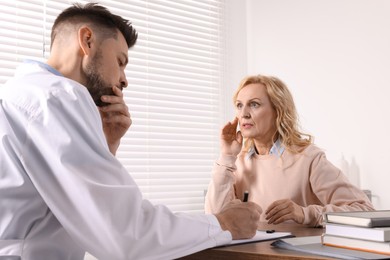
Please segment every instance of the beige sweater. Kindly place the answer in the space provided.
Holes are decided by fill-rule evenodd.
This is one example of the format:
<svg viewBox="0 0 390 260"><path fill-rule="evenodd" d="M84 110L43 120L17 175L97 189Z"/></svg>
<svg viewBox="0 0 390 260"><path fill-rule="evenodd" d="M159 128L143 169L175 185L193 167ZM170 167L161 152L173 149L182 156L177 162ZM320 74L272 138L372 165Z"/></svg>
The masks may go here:
<svg viewBox="0 0 390 260"><path fill-rule="evenodd" d="M244 191L249 190L249 200L259 204L263 210L261 221L265 221L264 212L273 201L281 199L290 199L302 207L305 218L304 223L313 226L321 226L323 221L322 216L324 212L343 211L373 210L373 206L363 191L351 184L342 172L326 159L325 153L314 145L310 145L302 153L294 154L285 150L281 156L273 155L259 155L255 154L249 159L245 159L246 153L240 153L237 157L229 156L221 156L214 166L212 179L209 185L205 203L205 213L218 213L222 207L230 201L237 198L242 200Z"/></svg>

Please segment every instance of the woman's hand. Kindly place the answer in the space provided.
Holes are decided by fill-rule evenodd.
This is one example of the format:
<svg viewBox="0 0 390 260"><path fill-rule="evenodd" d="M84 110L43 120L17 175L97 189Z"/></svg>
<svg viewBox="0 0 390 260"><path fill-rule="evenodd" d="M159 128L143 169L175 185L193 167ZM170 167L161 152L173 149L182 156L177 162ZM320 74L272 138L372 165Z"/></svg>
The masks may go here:
<svg viewBox="0 0 390 260"><path fill-rule="evenodd" d="M238 121L237 116L232 122L228 122L223 128L222 127L220 139L221 147L221 153L225 155L230 155L237 156L241 150L243 138L240 131L238 133L237 130Z"/></svg>
<svg viewBox="0 0 390 260"><path fill-rule="evenodd" d="M268 220L268 224L278 224L288 220L292 220L299 224L303 224L304 222L304 215L302 207L293 202L292 200L288 199L281 199L283 200L278 200L273 202L267 209L265 213L266 217L266 220Z"/></svg>
<svg viewBox="0 0 390 260"><path fill-rule="evenodd" d="M123 137L131 125L132 121L128 108L124 100L122 91L117 87L113 86L113 91L115 95L106 95L102 96L102 101L110 104L102 107L98 107L102 120L103 126L103 130L110 150L113 155L115 155L120 143L121 138Z"/></svg>

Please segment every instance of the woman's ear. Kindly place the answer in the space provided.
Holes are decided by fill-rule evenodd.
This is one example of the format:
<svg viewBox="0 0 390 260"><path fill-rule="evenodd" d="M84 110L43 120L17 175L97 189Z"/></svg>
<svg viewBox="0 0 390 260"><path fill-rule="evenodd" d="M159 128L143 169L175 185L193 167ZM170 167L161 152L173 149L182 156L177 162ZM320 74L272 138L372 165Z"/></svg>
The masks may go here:
<svg viewBox="0 0 390 260"><path fill-rule="evenodd" d="M92 29L87 26L84 26L80 28L78 32L78 38L81 54L86 55L90 55L91 51L91 46L93 35Z"/></svg>

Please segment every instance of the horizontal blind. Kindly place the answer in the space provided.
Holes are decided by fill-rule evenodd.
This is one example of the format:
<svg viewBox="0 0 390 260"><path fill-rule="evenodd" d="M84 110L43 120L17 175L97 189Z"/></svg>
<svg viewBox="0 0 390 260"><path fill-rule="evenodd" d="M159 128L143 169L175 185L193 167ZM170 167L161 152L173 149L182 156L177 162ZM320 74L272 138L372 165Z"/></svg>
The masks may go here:
<svg viewBox="0 0 390 260"><path fill-rule="evenodd" d="M42 60L43 56L43 26L42 22L43 6L41 0L21 1L17 0L11 1L5 1L1 0L0 23L0 83L1 85L14 74L15 68L26 58L30 58Z"/></svg>
<svg viewBox="0 0 390 260"><path fill-rule="evenodd" d="M204 200L204 192L210 180L212 166L218 151L221 108L220 97L223 73L223 31L224 4L222 0L179 0L152 0L147 1L125 0L121 1L99 1L113 12L130 20L138 32L138 42L129 52L129 63L126 70L129 86L124 90L125 100L129 107L133 122L132 126L122 140L117 156L140 187L144 197L156 204L165 204L174 211L203 212ZM23 1L10 1L7 22L9 29L5 35L8 39L4 41L10 45L17 40L19 46L0 47L2 57L7 55L7 66L1 66L1 84L11 76L16 65L24 57L47 58L50 50L50 31L55 18L61 11L69 6L69 1L31 1L27 4ZM10 48L15 48L13 55L9 52ZM16 36L14 31L21 31ZM28 20L21 22L26 16Z"/></svg>

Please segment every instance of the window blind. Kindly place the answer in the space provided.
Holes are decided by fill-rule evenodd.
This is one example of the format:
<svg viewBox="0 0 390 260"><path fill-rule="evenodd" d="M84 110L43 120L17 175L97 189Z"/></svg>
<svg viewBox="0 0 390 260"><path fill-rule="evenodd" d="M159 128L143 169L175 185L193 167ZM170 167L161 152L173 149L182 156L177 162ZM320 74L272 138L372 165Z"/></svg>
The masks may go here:
<svg viewBox="0 0 390 260"><path fill-rule="evenodd" d="M212 166L219 149L219 135L221 112L221 93L224 67L224 19L225 5L224 0L124 0L122 1L98 1L111 11L131 21L139 34L137 43L129 52L129 63L126 70L129 86L124 90L125 100L129 107L133 124L122 140L117 156L140 187L144 197L156 204L166 204L172 211L203 212L204 194L210 179ZM25 58L44 60L48 57L50 49L50 33L55 17L73 2L67 1L44 1L40 0L20 1L15 0L2 3L0 50L0 85L12 76L15 68ZM84 4L88 1L78 1Z"/></svg>

